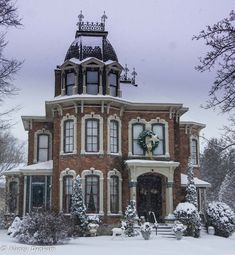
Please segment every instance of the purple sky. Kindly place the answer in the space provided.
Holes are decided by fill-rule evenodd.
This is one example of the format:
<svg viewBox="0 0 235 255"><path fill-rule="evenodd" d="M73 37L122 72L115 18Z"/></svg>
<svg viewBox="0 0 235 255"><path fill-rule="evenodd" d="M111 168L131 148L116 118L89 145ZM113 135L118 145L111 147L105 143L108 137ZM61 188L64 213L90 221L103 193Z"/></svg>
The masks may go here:
<svg viewBox="0 0 235 255"><path fill-rule="evenodd" d="M149 101L173 103L182 103L191 109L183 118L183 120L192 120L206 124L207 128L202 132L207 138L219 135L219 130L226 122L227 116L218 115L218 111L204 110L199 106L206 101L209 89L215 76L214 72L201 74L194 70L194 66L198 64L198 57L203 55L208 49L204 46L203 42L191 40L192 36L199 33L207 25L212 24L227 16L235 6L235 0L150 0L146 1L142 0L116 1L104 0L94 1L88 0L84 1L72 0L65 1L51 0L36 0L32 1L24 0L18 0L19 13L22 17L23 29L10 29L7 35L8 45L5 53L8 57L12 56L20 60L25 60L24 64L14 81L16 86L21 89L19 96L7 100L7 106L12 106L18 104L22 107L13 117L18 122L13 129L13 133L22 140L27 140L27 134L24 130L20 119L21 115L44 115L44 101L54 98L54 70L56 66L62 64L68 48L74 39L78 14L82 9L86 21L99 21L104 9L108 17L106 28L109 32L109 39L115 49L121 64L127 63L130 70L134 66L138 74L137 78L138 88L123 88L123 97L132 100Z"/></svg>

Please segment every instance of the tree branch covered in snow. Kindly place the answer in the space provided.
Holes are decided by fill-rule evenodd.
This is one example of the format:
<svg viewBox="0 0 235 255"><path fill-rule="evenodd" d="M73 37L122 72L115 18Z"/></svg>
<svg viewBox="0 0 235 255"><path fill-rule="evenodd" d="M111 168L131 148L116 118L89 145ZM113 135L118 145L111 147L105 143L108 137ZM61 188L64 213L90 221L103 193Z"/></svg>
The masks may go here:
<svg viewBox="0 0 235 255"><path fill-rule="evenodd" d="M200 40L204 40L206 45L210 49L203 58L200 58L200 65L196 66L196 70L202 72L207 71L211 71L212 69L216 69L216 77L214 83L209 92L209 99L207 103L206 108L212 108L219 107L222 112L228 112L235 108L235 103L235 26L235 15L234 11L231 11L228 17L222 20L211 26L207 26L205 30L203 30L197 35L193 36L193 39Z"/></svg>

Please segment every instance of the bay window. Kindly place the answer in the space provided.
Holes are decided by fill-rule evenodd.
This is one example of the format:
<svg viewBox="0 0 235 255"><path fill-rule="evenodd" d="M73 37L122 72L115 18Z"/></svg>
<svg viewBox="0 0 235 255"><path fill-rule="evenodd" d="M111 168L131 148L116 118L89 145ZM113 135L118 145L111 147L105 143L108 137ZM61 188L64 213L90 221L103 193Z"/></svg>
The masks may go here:
<svg viewBox="0 0 235 255"><path fill-rule="evenodd" d="M109 130L110 128L109 132L110 138L109 136L110 146L110 153L118 153L119 151L119 139L118 141L119 135L119 128L118 121L114 120L111 120L110 123Z"/></svg>
<svg viewBox="0 0 235 255"><path fill-rule="evenodd" d="M70 72L66 74L65 87L65 91L66 95L73 95L73 88L75 85L75 76L74 72Z"/></svg>
<svg viewBox="0 0 235 255"><path fill-rule="evenodd" d="M70 213L71 211L72 192L73 180L73 176L69 175L63 177L63 212L66 213Z"/></svg>
<svg viewBox="0 0 235 255"><path fill-rule="evenodd" d="M95 175L86 175L85 178L85 202L87 209L87 213L99 213L100 207L99 209L100 205L99 188L100 190L99 183L99 176Z"/></svg>
<svg viewBox="0 0 235 255"><path fill-rule="evenodd" d="M85 147L86 152L98 152L99 150L99 120L97 119L86 119L85 136L86 140Z"/></svg>
<svg viewBox="0 0 235 255"><path fill-rule="evenodd" d="M72 153L74 149L74 121L72 120L68 120L64 121L64 152L67 153Z"/></svg>

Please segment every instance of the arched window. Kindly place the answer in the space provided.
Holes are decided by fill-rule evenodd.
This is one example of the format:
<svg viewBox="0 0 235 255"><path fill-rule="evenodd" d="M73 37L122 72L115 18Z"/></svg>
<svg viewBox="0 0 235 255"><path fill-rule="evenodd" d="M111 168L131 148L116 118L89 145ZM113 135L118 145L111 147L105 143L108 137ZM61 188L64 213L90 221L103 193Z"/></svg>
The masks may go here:
<svg viewBox="0 0 235 255"><path fill-rule="evenodd" d="M86 141L85 148L86 152L98 152L99 150L99 120L97 119L86 119L86 124L85 135Z"/></svg>
<svg viewBox="0 0 235 255"><path fill-rule="evenodd" d="M119 212L119 177L117 176L112 175L110 178L110 212L114 214L120 213Z"/></svg>
<svg viewBox="0 0 235 255"><path fill-rule="evenodd" d="M144 131L145 125L142 123L134 123L132 126L132 154L135 155L144 155L144 150L142 149L138 143L138 138L141 132Z"/></svg>
<svg viewBox="0 0 235 255"><path fill-rule="evenodd" d="M38 140L37 144L38 146L37 153L38 151L37 158L37 162L43 162L49 160L49 135L45 134L41 134L39 135L38 136Z"/></svg>
<svg viewBox="0 0 235 255"><path fill-rule="evenodd" d="M66 120L64 123L64 152L67 153L72 153L74 149L74 121L72 120Z"/></svg>
<svg viewBox="0 0 235 255"><path fill-rule="evenodd" d="M87 74L86 79L87 79L86 83L87 87L86 90L87 94L97 95L99 91L99 72L97 71L89 70L91 71L87 71Z"/></svg>
<svg viewBox="0 0 235 255"><path fill-rule="evenodd" d="M12 213L16 213L17 209L18 195L18 183L16 181L12 181L11 183L10 181L9 188L9 212Z"/></svg>
<svg viewBox="0 0 235 255"><path fill-rule="evenodd" d="M63 177L63 212L66 213L70 213L71 209L72 193L73 180L73 176L69 175L67 175Z"/></svg>
<svg viewBox="0 0 235 255"><path fill-rule="evenodd" d="M65 87L65 91L66 95L73 95L73 88L75 85L75 76L74 72L70 72L66 73Z"/></svg>
<svg viewBox="0 0 235 255"><path fill-rule="evenodd" d="M109 134L110 138L109 136L110 146L110 153L118 153L119 151L119 125L118 121L114 120L112 120L111 119L109 128L110 130Z"/></svg>
<svg viewBox="0 0 235 255"><path fill-rule="evenodd" d="M113 73L111 73L109 74L110 88L110 95L116 97L118 93L118 79L117 74Z"/></svg>
<svg viewBox="0 0 235 255"><path fill-rule="evenodd" d="M152 124L152 131L157 135L159 139L159 143L158 145L153 152L153 155L165 155L165 125L160 123L155 123L157 124Z"/></svg>
<svg viewBox="0 0 235 255"><path fill-rule="evenodd" d="M99 195L100 191L99 180L99 176L95 175L86 175L85 178L85 202L87 209L87 213L99 213L100 209L100 199Z"/></svg>

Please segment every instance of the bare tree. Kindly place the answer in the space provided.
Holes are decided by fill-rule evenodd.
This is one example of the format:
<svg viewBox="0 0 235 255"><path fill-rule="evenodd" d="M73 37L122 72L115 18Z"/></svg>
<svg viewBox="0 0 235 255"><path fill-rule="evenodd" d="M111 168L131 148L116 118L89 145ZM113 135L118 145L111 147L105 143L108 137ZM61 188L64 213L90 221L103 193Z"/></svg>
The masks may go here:
<svg viewBox="0 0 235 255"><path fill-rule="evenodd" d="M23 63L13 58L11 59L6 58L3 53L7 43L5 39L6 34L5 30L0 33L0 104L2 104L6 97L16 94L18 90L12 82L14 78L14 76ZM17 27L21 25L21 21L18 15L17 10L15 3L11 0L0 0L0 27L5 29L9 27ZM0 129L7 128L9 127L9 119L6 117L13 111L17 108L13 108L4 112L0 112Z"/></svg>
<svg viewBox="0 0 235 255"><path fill-rule="evenodd" d="M205 43L210 49L203 58L200 58L200 63L196 68L199 72L210 71L216 68L216 77L214 83L209 92L209 99L207 103L206 108L214 108L218 106L222 112L228 112L235 108L235 15L234 11L231 11L228 18L224 18L224 19L211 26L207 26L205 30L203 30L197 35L193 36L193 39L199 40L201 39L205 40Z"/></svg>
<svg viewBox="0 0 235 255"><path fill-rule="evenodd" d="M8 132L6 132L0 131L0 175L4 172L16 167L21 163L25 162L25 144L17 139Z"/></svg>

